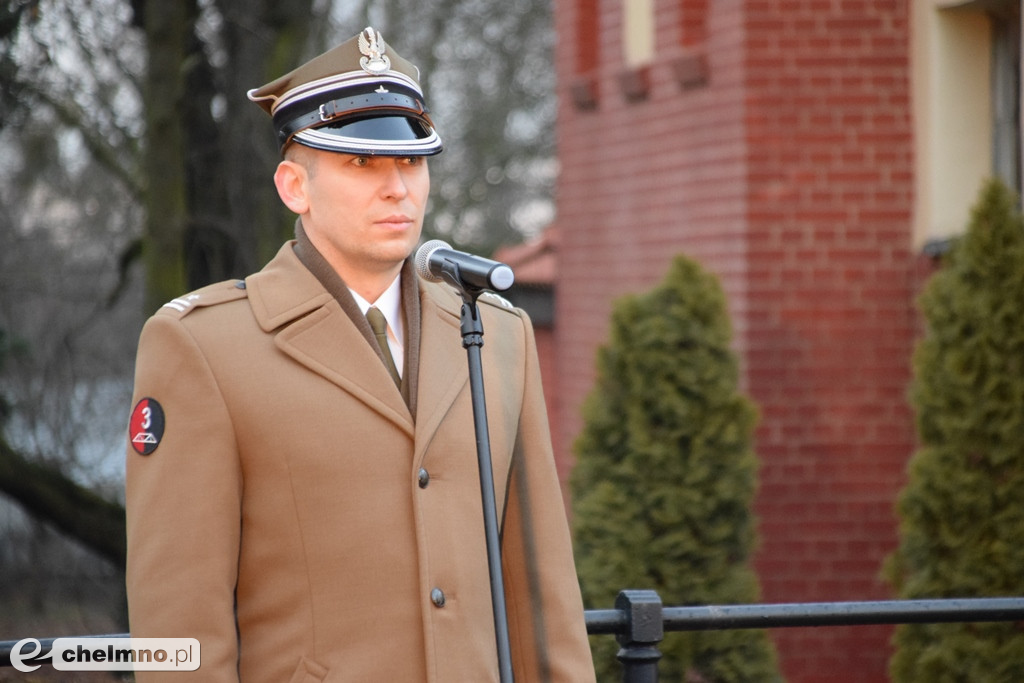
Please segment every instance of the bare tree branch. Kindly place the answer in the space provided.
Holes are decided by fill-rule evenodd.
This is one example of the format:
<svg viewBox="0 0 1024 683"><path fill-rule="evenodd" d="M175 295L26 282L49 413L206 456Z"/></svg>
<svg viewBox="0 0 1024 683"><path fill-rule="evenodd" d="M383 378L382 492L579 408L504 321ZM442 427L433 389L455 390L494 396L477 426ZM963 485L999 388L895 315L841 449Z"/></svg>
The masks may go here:
<svg viewBox="0 0 1024 683"><path fill-rule="evenodd" d="M118 156L118 150L94 131L80 109L73 102L55 98L48 92L30 86L32 94L51 107L62 122L80 132L85 145L95 160L105 168L127 188L135 198L141 201L145 190L141 175L136 168L125 166ZM136 153L132 158L138 158Z"/></svg>
<svg viewBox="0 0 1024 683"><path fill-rule="evenodd" d="M4 439L0 437L0 491L19 503L31 516L49 524L90 549L120 569L124 567L126 552L124 508L120 504L106 500L93 491L74 482L54 468L35 462L31 462L12 448Z"/></svg>

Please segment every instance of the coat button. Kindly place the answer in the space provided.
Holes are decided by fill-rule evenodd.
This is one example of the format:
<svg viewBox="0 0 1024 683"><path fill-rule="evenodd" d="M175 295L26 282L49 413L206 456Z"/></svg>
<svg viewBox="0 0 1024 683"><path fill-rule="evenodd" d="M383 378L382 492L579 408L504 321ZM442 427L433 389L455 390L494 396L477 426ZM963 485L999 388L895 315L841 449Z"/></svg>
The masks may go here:
<svg viewBox="0 0 1024 683"><path fill-rule="evenodd" d="M420 488L425 488L428 486L430 479L430 475L426 469L421 468L418 472L418 484Z"/></svg>
<svg viewBox="0 0 1024 683"><path fill-rule="evenodd" d="M445 596L443 591L439 588L435 588L431 590L430 596L431 602L438 608L445 606Z"/></svg>

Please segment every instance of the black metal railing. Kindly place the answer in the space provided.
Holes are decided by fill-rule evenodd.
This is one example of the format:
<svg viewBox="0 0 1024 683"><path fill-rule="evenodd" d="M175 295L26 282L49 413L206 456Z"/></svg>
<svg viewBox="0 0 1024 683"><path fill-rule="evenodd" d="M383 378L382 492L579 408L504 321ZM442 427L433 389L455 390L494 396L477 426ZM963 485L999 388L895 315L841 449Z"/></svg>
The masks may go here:
<svg viewBox="0 0 1024 683"><path fill-rule="evenodd" d="M658 665L661 655L658 646L666 632L804 627L933 623L1024 621L1024 597L810 603L664 607L658 594L651 590L624 590L619 593L613 609L586 610L585 619L588 633L614 635L621 647L617 655L623 670L623 683L657 683ZM0 641L0 668L11 667L11 653L18 640ZM39 638L42 648L36 657L42 657L50 652L54 638ZM128 637L122 634L104 637ZM48 659L37 663L48 665Z"/></svg>
<svg viewBox="0 0 1024 683"><path fill-rule="evenodd" d="M665 632L803 627L1014 621L1024 620L1024 598L1008 597L1002 598L943 599L813 603L664 607L657 592L648 590L626 590L619 593L614 609L588 610L585 615L588 634L614 634L621 647L617 656L623 666L623 683L655 683L658 679L658 662L661 656L658 646Z"/></svg>

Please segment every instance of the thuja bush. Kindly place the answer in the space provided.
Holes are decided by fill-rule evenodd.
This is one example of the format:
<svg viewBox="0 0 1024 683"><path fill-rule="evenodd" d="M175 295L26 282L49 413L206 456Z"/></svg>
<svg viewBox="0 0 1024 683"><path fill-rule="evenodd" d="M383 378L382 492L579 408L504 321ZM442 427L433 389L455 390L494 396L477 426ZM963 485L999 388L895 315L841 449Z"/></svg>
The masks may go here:
<svg viewBox="0 0 1024 683"><path fill-rule="evenodd" d="M902 598L1024 596L1024 225L1013 194L997 180L984 186L965 234L952 245L939 272L931 277L919 301L928 329L914 352L911 400L916 412L919 445L910 462L907 484L897 504L901 520L900 545L888 563L887 571ZM938 683L957 681L985 682L1024 681L1024 630L1019 623L908 625L897 629L890 671L893 681Z"/></svg>
<svg viewBox="0 0 1024 683"><path fill-rule="evenodd" d="M596 386L584 404L585 426L575 445L577 463L572 474L573 528L579 576L587 608L610 608L621 588L656 589L666 606L757 602L759 589L748 562L756 540L751 504L755 492L757 464L751 442L757 414L753 403L738 392L738 363L730 347L731 332L724 294L716 278L685 257L677 257L663 282L647 294L625 296L614 304L609 342L598 351ZM779 680L774 650L763 630L665 634L660 672L662 681L757 682ZM621 681L615 641L606 635L591 638L600 681Z"/></svg>

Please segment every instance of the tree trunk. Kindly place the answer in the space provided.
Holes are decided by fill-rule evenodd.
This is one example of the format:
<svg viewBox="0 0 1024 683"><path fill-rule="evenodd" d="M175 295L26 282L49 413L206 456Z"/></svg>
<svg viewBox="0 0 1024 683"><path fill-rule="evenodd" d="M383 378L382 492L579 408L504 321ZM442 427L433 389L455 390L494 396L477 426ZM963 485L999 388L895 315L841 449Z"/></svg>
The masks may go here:
<svg viewBox="0 0 1024 683"><path fill-rule="evenodd" d="M229 213L225 221L239 249L239 276L255 271L272 258L282 243L292 235L292 215L281 204L272 181L273 170L281 159L270 118L255 104L248 100L246 92L286 73L320 51L321 45L310 45L311 28L319 19L313 14L312 0L295 0L285 3L274 0L217 0L217 6L224 18L223 41L230 61L221 72L225 102L225 115L220 123L220 136Z"/></svg>
<svg viewBox="0 0 1024 683"><path fill-rule="evenodd" d="M189 1L148 0L145 5L145 26L149 63L145 81L146 123L146 141L143 166L147 178L145 239L143 248L146 271L146 309L151 312L186 290L185 238L188 221L188 208L186 202L185 141L183 116L185 99L186 47L193 29L194 3Z"/></svg>

